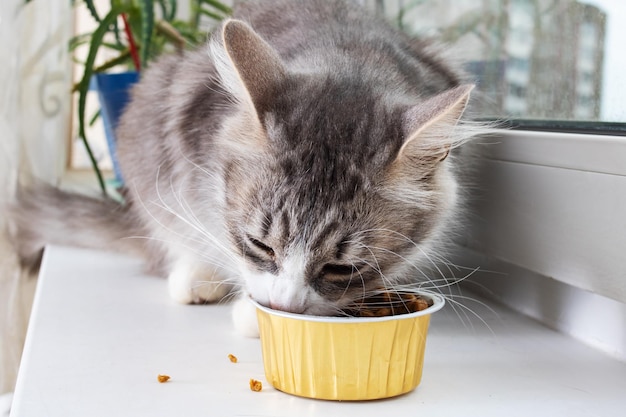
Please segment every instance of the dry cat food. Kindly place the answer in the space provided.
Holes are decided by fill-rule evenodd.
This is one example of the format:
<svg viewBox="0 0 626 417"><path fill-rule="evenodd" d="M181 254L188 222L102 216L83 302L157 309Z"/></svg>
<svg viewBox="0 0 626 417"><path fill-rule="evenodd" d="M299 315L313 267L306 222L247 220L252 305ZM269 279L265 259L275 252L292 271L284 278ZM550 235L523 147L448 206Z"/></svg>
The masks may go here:
<svg viewBox="0 0 626 417"><path fill-rule="evenodd" d="M229 357L230 362L235 363L239 362L238 361L237 357L236 356L232 354L228 354L228 359Z"/></svg>
<svg viewBox="0 0 626 417"><path fill-rule="evenodd" d="M167 382L170 378L170 376L169 375L159 374L157 377L157 379L159 383L163 383Z"/></svg>
<svg viewBox="0 0 626 417"><path fill-rule="evenodd" d="M343 311L345 314L356 317L380 317L407 314L423 310L433 305L433 300L425 296L410 292L393 292L381 291L381 292L361 300L351 307Z"/></svg>
<svg viewBox="0 0 626 417"><path fill-rule="evenodd" d="M250 388L253 392L254 391L258 392L262 390L262 385L261 381L256 380L251 378L249 382Z"/></svg>

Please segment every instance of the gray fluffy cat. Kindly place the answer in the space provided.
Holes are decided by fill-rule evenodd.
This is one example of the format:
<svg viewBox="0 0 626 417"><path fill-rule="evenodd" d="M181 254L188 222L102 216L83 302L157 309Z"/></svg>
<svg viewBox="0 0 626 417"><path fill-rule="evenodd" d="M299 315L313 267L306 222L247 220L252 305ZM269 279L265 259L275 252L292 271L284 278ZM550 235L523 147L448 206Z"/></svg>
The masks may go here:
<svg viewBox="0 0 626 417"><path fill-rule="evenodd" d="M16 226L17 244L24 263L35 262L46 242L133 251L145 257L155 272L168 276L170 296L182 303L199 303L220 300L233 291L279 310L318 315L335 314L369 292L428 280L428 272L448 235L457 205L457 184L454 173L454 149L481 129L460 120L473 86L462 83L460 75L422 44L348 2L323 0L266 0L241 4L214 34L207 47L181 55L165 57L144 72L118 129L118 155L127 187L126 205L66 193L48 188L21 193ZM240 302L235 309L235 323L243 333L254 333L254 319Z"/></svg>

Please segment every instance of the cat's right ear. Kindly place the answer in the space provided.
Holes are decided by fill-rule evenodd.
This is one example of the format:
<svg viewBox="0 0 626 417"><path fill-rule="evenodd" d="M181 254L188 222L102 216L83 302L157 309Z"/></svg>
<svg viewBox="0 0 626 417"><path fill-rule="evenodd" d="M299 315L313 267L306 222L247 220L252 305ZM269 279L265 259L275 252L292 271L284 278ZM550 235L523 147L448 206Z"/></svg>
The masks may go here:
<svg viewBox="0 0 626 417"><path fill-rule="evenodd" d="M408 165L411 169L417 166L427 171L433 168L447 157L450 149L459 145L467 138L460 134L456 127L463 114L468 103L470 94L475 85L466 84L458 86L428 99L408 109L404 114L403 127L405 135L405 140L396 158L395 164L399 166Z"/></svg>
<svg viewBox="0 0 626 417"><path fill-rule="evenodd" d="M268 108L277 89L285 77L286 71L278 53L247 24L243 21L228 19L223 24L220 31L214 37L211 43L211 51L217 71L224 87L236 100L248 107L262 125L262 115Z"/></svg>

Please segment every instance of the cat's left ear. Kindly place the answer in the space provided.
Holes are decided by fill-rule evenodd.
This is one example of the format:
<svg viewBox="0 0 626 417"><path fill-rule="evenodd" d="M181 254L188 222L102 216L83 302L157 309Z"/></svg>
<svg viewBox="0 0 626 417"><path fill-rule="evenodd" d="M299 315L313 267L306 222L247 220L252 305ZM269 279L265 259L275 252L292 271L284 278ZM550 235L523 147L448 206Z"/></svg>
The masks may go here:
<svg viewBox="0 0 626 417"><path fill-rule="evenodd" d="M239 20L229 19L223 23L220 37L211 43L211 50L217 70L223 85L236 99L245 104L255 113L257 120L261 121L262 115L271 103L276 90L286 75L286 70L277 52L246 23Z"/></svg>
<svg viewBox="0 0 626 417"><path fill-rule="evenodd" d="M428 169L435 166L439 162L446 158L457 140L454 130L466 107L474 85L467 84L458 86L430 98L425 101L406 110L403 116L403 127L405 140L396 158L396 162L408 161Z"/></svg>

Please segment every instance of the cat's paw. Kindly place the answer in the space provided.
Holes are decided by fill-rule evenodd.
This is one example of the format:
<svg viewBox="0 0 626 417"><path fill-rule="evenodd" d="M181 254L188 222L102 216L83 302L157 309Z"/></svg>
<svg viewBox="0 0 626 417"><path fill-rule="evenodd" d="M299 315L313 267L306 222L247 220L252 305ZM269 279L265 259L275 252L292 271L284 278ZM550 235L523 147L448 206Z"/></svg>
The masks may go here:
<svg viewBox="0 0 626 417"><path fill-rule="evenodd" d="M255 338L259 337L258 323L257 319L256 308L248 299L248 296L244 294L233 304L232 316L235 329L238 333L246 337Z"/></svg>
<svg viewBox="0 0 626 417"><path fill-rule="evenodd" d="M224 298L231 290L231 286L223 282L217 275L202 267L187 261L179 261L173 267L168 277L168 287L169 293L172 299L182 304L195 304L218 301Z"/></svg>

